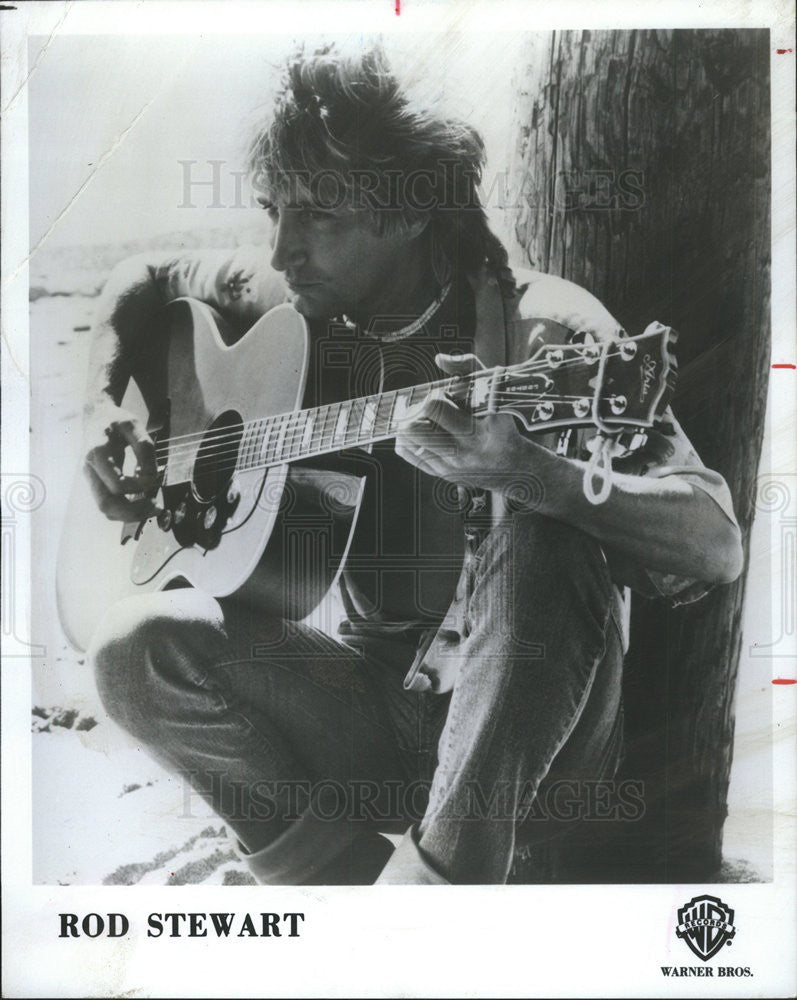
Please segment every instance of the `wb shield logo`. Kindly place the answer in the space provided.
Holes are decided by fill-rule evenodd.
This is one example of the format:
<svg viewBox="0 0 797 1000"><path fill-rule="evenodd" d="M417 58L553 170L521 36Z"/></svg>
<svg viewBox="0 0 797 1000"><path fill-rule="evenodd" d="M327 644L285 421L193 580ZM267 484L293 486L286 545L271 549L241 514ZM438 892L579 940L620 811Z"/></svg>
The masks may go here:
<svg viewBox="0 0 797 1000"><path fill-rule="evenodd" d="M729 944L736 932L733 924L734 912L718 898L710 895L702 895L694 898L678 910L678 925L676 931L677 936L685 941L695 955L705 962L716 954L725 944Z"/></svg>

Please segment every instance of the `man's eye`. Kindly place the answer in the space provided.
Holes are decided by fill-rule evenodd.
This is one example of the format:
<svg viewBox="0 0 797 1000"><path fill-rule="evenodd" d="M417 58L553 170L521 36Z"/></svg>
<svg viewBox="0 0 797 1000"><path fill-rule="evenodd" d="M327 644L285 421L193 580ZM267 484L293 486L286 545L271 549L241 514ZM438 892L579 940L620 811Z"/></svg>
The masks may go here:
<svg viewBox="0 0 797 1000"><path fill-rule="evenodd" d="M260 208L267 213L268 218L275 222L279 215L279 210L275 204L270 202L260 202Z"/></svg>
<svg viewBox="0 0 797 1000"><path fill-rule="evenodd" d="M305 208L301 210L300 216L303 221L308 222L317 222L326 220L331 218L331 213L322 210Z"/></svg>

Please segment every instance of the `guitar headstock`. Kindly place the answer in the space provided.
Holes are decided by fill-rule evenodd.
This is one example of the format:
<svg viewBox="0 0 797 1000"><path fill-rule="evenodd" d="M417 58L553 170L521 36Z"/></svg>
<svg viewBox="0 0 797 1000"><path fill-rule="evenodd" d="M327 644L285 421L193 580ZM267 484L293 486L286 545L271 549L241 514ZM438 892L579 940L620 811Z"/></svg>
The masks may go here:
<svg viewBox="0 0 797 1000"><path fill-rule="evenodd" d="M672 329L654 321L638 337L614 340L607 349L600 342L542 346L527 362L504 369L497 369L479 376L480 386L473 385L471 405L477 413L508 412L518 417L529 431L541 431L564 426L595 425L593 409L597 395L597 413L602 423L619 429L630 426L649 427L661 419L674 391L678 367L672 350L678 334Z"/></svg>

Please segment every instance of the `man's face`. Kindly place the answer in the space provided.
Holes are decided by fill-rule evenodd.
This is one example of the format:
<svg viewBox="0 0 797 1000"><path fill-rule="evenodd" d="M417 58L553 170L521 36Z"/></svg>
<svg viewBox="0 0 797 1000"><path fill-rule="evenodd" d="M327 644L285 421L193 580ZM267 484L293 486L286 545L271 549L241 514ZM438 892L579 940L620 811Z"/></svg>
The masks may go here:
<svg viewBox="0 0 797 1000"><path fill-rule="evenodd" d="M323 208L308 201L284 202L277 199L266 206L272 225L271 243L272 251L271 265L276 270L283 272L292 294L294 308L308 318L326 319L343 314L360 317L369 316L377 309L387 289L401 283L410 237L406 232L381 236L375 229L373 216L365 210L345 206L332 210Z"/></svg>

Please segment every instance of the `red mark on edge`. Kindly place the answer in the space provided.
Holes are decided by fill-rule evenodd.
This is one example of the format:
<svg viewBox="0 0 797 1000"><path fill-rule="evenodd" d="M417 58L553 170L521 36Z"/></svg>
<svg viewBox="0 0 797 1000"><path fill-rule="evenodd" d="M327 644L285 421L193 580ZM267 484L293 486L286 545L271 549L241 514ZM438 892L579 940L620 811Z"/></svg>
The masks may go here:
<svg viewBox="0 0 797 1000"><path fill-rule="evenodd" d="M399 16L401 12L400 0L395 0L395 13L398 17Z"/></svg>
<svg viewBox="0 0 797 1000"><path fill-rule="evenodd" d="M791 53L793 50L790 48L785 48L781 49L776 49L777 54L782 54ZM397 1L397 7L398 5L398 0Z"/></svg>
<svg viewBox="0 0 797 1000"><path fill-rule="evenodd" d="M797 684L797 679L793 678L776 678L772 680L772 684L785 685Z"/></svg>
<svg viewBox="0 0 797 1000"><path fill-rule="evenodd" d="M793 363L780 363L776 364L772 364L772 369L797 369L797 365Z"/></svg>

